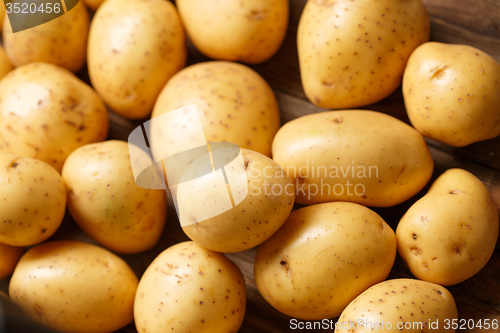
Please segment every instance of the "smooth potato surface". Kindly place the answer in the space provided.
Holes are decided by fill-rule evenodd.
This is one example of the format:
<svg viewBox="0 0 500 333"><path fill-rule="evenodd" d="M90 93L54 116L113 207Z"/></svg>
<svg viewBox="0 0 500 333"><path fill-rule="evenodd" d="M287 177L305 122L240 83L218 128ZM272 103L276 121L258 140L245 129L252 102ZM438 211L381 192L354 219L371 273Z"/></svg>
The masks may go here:
<svg viewBox="0 0 500 333"><path fill-rule="evenodd" d="M9 72L12 70L12 66L2 46L0 46L0 80ZM2 14L0 12L0 18ZM1 5L0 3L0 7L2 7Z"/></svg>
<svg viewBox="0 0 500 333"><path fill-rule="evenodd" d="M7 277L12 274L20 258L24 252L24 248L20 247L16 247L0 243L0 279Z"/></svg>
<svg viewBox="0 0 500 333"><path fill-rule="evenodd" d="M141 188L136 184L132 168L132 161L129 155L129 144L124 141L116 141L112 140L84 146L74 151L68 158L62 170L62 176L68 190L68 208L72 216L81 228L94 239L108 249L122 253L136 253L150 249L157 243L164 227L167 207L166 202L166 194L164 190L154 190ZM156 183L163 181L158 174ZM150 159L144 152L140 157ZM131 149L140 149L136 147Z"/></svg>
<svg viewBox="0 0 500 333"><path fill-rule="evenodd" d="M295 318L314 320L336 317L358 295L371 286L384 280L388 275L393 265L396 254L396 240L394 232L379 215L365 207L354 203L337 202L310 206L293 212L280 230L258 247L254 265L255 282L260 293L271 305L281 312Z"/></svg>
<svg viewBox="0 0 500 333"><path fill-rule="evenodd" d="M161 253L150 265L145 272L140 281L135 300L134 309L134 315L137 331L151 333L176 332L187 333L191 332L204 333L213 332L224 333L237 332L242 324L246 308L246 293L244 277L238 267L222 254L208 250L192 242L183 242L172 246Z"/></svg>
<svg viewBox="0 0 500 333"><path fill-rule="evenodd" d="M217 187L211 176L196 179L195 182L181 184L178 189L178 199L181 224L186 235L203 247L220 252L238 252L247 250L256 246L263 242L274 234L283 224L292 210L295 196L295 191L292 181L278 164L266 156L249 150L242 149L244 164L232 177L247 182L246 190L233 195L233 201L239 204L223 213L198 222L192 222L199 216L211 210L226 194L229 189L225 187Z"/></svg>
<svg viewBox="0 0 500 333"><path fill-rule="evenodd" d="M42 160L60 171L67 156L75 149L85 144L104 140L108 132L108 116L106 108L97 94L88 86L67 70L48 63L32 63L16 68L0 81L0 151L13 153Z"/></svg>
<svg viewBox="0 0 500 333"><path fill-rule="evenodd" d="M59 331L71 333L103 333L116 331L129 323L133 320L133 304L138 282L136 275L124 260L112 253L100 247L86 243L71 241L58 241L41 244L29 250L20 260L10 281L9 288L10 299L19 306L31 317Z"/></svg>
<svg viewBox="0 0 500 333"><path fill-rule="evenodd" d="M154 125L154 118L176 109L194 104L197 109L206 141L213 142L227 142L234 143L243 148L250 149L270 157L272 141L280 125L280 117L278 105L274 94L267 82L258 74L248 67L240 64L222 61L213 61L192 65L182 70L173 77L165 86L156 101L152 116ZM190 138L198 136L199 128L194 121L186 122L179 119L176 126L172 126L168 131L159 126L157 131L152 130L151 137L152 150L155 156L169 156L184 150L183 144L172 146L171 141L180 138L185 138L184 142L188 147Z"/></svg>
<svg viewBox="0 0 500 333"><path fill-rule="evenodd" d="M391 0L359 0L355 1L343 0L309 0L306 5L300 19L297 35L298 53L302 85L309 100L316 105L332 109L352 108L364 106L378 101L388 96L400 85L406 63L410 55L417 46L427 41L429 37L429 20L426 8L420 0L395 1Z"/></svg>
<svg viewBox="0 0 500 333"><path fill-rule="evenodd" d="M79 1L77 5L67 13L53 20L21 32L13 33L8 16L9 15L5 15L3 26L3 41L5 50L12 64L16 67L35 62L47 62L67 69L73 72L77 72L85 65L86 59L86 53L89 25L89 17L87 9L83 1ZM38 7L45 2L34 2Z"/></svg>
<svg viewBox="0 0 500 333"><path fill-rule="evenodd" d="M178 0L176 2L184 25L190 38L198 50L209 57L220 60L239 61L247 63L260 63L268 59L277 52L285 37L288 25L289 7L289 0L255 0L237 1L229 0L217 1L195 0Z"/></svg>
<svg viewBox="0 0 500 333"><path fill-rule="evenodd" d="M401 256L408 265L412 273L419 279L443 285L451 285L459 283L471 277L484 267L493 253L497 242L499 225L499 218L496 204L492 196L484 184L472 174L462 169L449 169L434 182L428 193L413 205L402 218L398 225L397 230L398 249Z"/></svg>
<svg viewBox="0 0 500 333"><path fill-rule="evenodd" d="M380 283L366 290L347 306L340 316L335 333L350 333L354 330L360 333L366 333L380 330L391 332L416 333L455 333L452 323L457 321L458 317L456 304L450 292L440 285L412 279L392 279Z"/></svg>
<svg viewBox="0 0 500 333"><path fill-rule="evenodd" d="M59 173L48 164L38 160L12 154L0 153L0 222L0 243L16 246L30 246L46 240L59 228L66 210L66 189Z"/></svg>
<svg viewBox="0 0 500 333"><path fill-rule="evenodd" d="M408 116L413 126L425 136L453 146L460 147L479 141L490 139L500 135L500 65L494 58L482 51L470 46L429 42L418 47L409 59L403 78L403 94Z"/></svg>
<svg viewBox="0 0 500 333"><path fill-rule="evenodd" d="M160 0L139 1L135 0L107 0L96 13L90 28L88 52L88 64L89 74L92 84L108 106L117 113L127 118L132 119L144 118L150 114L156 99L166 82L178 71L185 66L186 58L185 36L180 19L174 6L170 1Z"/></svg>
<svg viewBox="0 0 500 333"><path fill-rule="evenodd" d="M349 201L375 207L387 207L396 205L408 199L420 191L430 179L433 169L433 161L428 148L421 134L410 126L395 118L379 112L360 110L347 110L318 113L297 118L284 125L278 132L273 142L273 159L286 170L296 188L296 202L303 204L312 204L333 201Z"/></svg>

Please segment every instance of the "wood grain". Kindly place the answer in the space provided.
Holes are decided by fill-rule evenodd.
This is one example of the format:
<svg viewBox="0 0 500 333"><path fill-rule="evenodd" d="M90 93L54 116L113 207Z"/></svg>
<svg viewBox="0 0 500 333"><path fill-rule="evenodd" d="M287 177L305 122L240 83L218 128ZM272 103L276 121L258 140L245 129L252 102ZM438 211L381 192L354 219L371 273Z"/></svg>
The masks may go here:
<svg viewBox="0 0 500 333"><path fill-rule="evenodd" d="M427 7L431 18L431 40L450 43L466 44L482 49L500 62L500 0L423 0ZM292 0L288 33L282 47L274 57L263 64L251 66L268 81L275 92L279 103L283 124L302 115L325 111L311 104L306 98L301 85L296 46L296 34L299 18L306 0ZM447 169L457 167L463 168L475 174L488 186L494 197L498 207L500 207L500 137L461 148L455 148L427 139L435 164L435 169L431 182ZM500 322L500 245L498 244L491 259L484 269L468 280L455 286L448 287L457 303L460 318L477 320L496 319ZM248 297L246 317L240 332L291 332L289 318L275 310L258 294L253 277L253 261L255 249L228 255L243 271L247 285ZM152 250L141 254L122 256L133 268L140 277L147 266L162 250L180 241L188 240L181 229L172 203L170 201L167 225L159 244ZM400 88L386 99L364 108L384 112L409 123L404 106L402 94ZM415 197L395 207L374 209L394 228L407 209L428 190L429 185ZM109 138L126 140L131 130L140 125L142 121L130 121L110 112L111 126ZM92 242L68 217L53 239L74 239ZM389 278L413 277L398 255ZM210 60L201 54L190 44L189 49L189 64ZM488 333L496 331L476 328L461 330L458 332ZM129 333L136 332L133 323L120 331ZM7 281L2 281L1 287L5 289ZM84 72L79 75L85 79L87 74ZM331 330L319 330L316 332L331 332Z"/></svg>

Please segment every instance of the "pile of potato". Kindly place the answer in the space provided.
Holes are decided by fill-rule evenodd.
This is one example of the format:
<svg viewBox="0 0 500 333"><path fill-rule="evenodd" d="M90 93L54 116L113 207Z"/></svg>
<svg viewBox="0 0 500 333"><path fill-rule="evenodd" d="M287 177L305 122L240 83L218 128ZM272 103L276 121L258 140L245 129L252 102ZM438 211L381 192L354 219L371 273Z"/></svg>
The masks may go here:
<svg viewBox="0 0 500 333"><path fill-rule="evenodd" d="M500 65L486 53L469 46L429 42L429 17L421 0L346 1L308 0L296 32L300 71L305 94L312 103L326 109L351 109L317 113L295 119L281 127L279 106L270 85L246 64L264 63L278 51L288 29L289 0L217 1L177 0L175 5L167 0L84 0L63 16L20 33L12 33L8 16L3 17L3 47L0 52L0 278L10 277L9 298L32 318L61 332L113 332L134 321L138 332L237 332L244 320L247 294L242 271L222 253L241 252L257 246L254 268L255 283L263 298L279 311L294 318L310 320L339 317L341 323L369 317L374 322L421 321L430 333L429 320L458 318L455 302L444 286L460 283L480 271L491 257L498 237L499 221L497 206L485 185L469 171L454 169L444 172L402 218L395 232L371 207L391 207L414 197L430 181L435 165L423 136L457 147L500 136ZM236 207L201 221L195 219L213 209L230 188L216 188L209 176L195 181L177 186L178 212L183 231L192 241L170 246L152 261L140 279L118 254L134 254L154 248L163 232L167 211L166 190L141 188L137 183L132 167L151 157L126 141L106 140L109 128L108 109L128 119L154 118L189 105L196 106L207 142L231 142L241 147L244 164L236 174L248 180L248 191L235 194ZM199 125L178 117L167 131L153 130L149 139L154 156L183 152L199 131ZM407 112L413 127L385 113L358 109L389 96L401 83ZM65 216L65 211L100 246L76 241L50 241ZM398 252L417 279L386 280ZM215 60L187 66L186 37L203 54ZM74 75L87 65L91 87ZM164 179L160 171L149 180L161 189ZM355 332L367 332L371 329L357 324ZM335 332L352 332L340 326ZM454 331L440 326L437 332ZM96 11L91 21L88 9Z"/></svg>

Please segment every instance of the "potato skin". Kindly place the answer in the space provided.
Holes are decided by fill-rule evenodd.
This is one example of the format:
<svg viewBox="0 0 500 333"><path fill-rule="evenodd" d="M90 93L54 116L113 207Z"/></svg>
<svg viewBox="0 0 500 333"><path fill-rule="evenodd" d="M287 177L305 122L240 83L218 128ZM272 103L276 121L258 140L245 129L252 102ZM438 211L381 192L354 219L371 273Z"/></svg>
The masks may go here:
<svg viewBox="0 0 500 333"><path fill-rule="evenodd" d="M3 7L0 3L0 33L3 29L3 26L4 16L6 16L6 8L4 4Z"/></svg>
<svg viewBox="0 0 500 333"><path fill-rule="evenodd" d="M72 216L81 228L94 239L108 249L122 253L137 253L152 248L158 241L165 223L167 207L166 200L166 194L164 190L152 190L141 188L136 184L131 167L131 161L129 157L129 147L127 142L112 140L83 146L73 152L68 158L62 170L62 175L68 191L68 208ZM158 177L157 181L164 181Z"/></svg>
<svg viewBox="0 0 500 333"><path fill-rule="evenodd" d="M107 110L97 94L88 86L67 70L48 63L31 63L15 69L0 81L0 151L9 152L42 160L60 171L67 156L75 149L85 144L105 140L108 130L108 117Z"/></svg>
<svg viewBox="0 0 500 333"><path fill-rule="evenodd" d="M94 245L73 241L59 241L45 243L28 250L19 262L10 281L9 288L10 299L19 306L31 317L53 328L63 332L80 333L102 333L115 331L125 326L133 320L133 303L138 280L135 274L125 261L109 251Z"/></svg>
<svg viewBox="0 0 500 333"><path fill-rule="evenodd" d="M66 207L66 190L60 174L48 164L38 160L11 154L0 153L0 222L0 242L13 246L30 246L46 240L58 229L63 219Z"/></svg>
<svg viewBox="0 0 500 333"><path fill-rule="evenodd" d="M0 80L12 70L12 66L2 46L0 46ZM2 16L1 12L0 14L0 18ZM2 8L1 4L0 3L0 8Z"/></svg>
<svg viewBox="0 0 500 333"><path fill-rule="evenodd" d="M4 244L0 242L0 279L7 277L12 274L19 260L24 252L24 247L17 247ZM1 296L1 291L0 294Z"/></svg>
<svg viewBox="0 0 500 333"><path fill-rule="evenodd" d="M406 63L413 50L419 45L427 41L429 37L429 20L426 8L420 0L393 1L389 0L359 0L355 1L343 0L309 0L306 5L300 19L297 35L298 53L302 83L305 93L311 102L323 108L337 109L361 107L378 101L388 96L400 85Z"/></svg>
<svg viewBox="0 0 500 333"><path fill-rule="evenodd" d="M462 147L478 141L490 139L500 135L500 64L493 58L484 52L473 47L465 45L456 45L433 42L429 42L418 47L409 59L403 78L403 94L408 116L413 126L425 136L435 139L455 147Z"/></svg>
<svg viewBox="0 0 500 333"><path fill-rule="evenodd" d="M348 305L339 318L335 333L348 333L353 331L349 329L351 322L363 321L358 325L354 325L356 333L369 333L377 330L374 325L384 323L379 329L385 331L411 333L452 333L456 331L451 326L452 321L458 319L458 315L456 305L452 295L449 291L440 285L412 279L395 279L385 281L373 286L364 292ZM411 328L397 328L399 324L412 323ZM449 320L451 325L446 329L445 320ZM420 328L414 324L422 323ZM434 325L439 324L435 327L430 325Z"/></svg>
<svg viewBox="0 0 500 333"><path fill-rule="evenodd" d="M494 251L498 236L499 222L498 212L494 199L484 184L472 174L462 169L450 169L441 175L433 184L428 193L413 205L402 218L398 225L397 230L398 249L401 256L408 265L413 275L419 279L447 286L459 283L471 277L484 267Z"/></svg>
<svg viewBox="0 0 500 333"><path fill-rule="evenodd" d="M333 201L350 201L373 207L389 207L405 201L420 191L430 179L433 169L433 161L423 137L410 126L395 118L379 112L359 110L325 112L304 116L293 120L283 126L278 132L273 142L273 159L287 171L296 188L296 202L303 204L312 204Z"/></svg>
<svg viewBox="0 0 500 333"><path fill-rule="evenodd" d="M105 0L83 0L86 6L86 7L95 12L102 4Z"/></svg>
<svg viewBox="0 0 500 333"><path fill-rule="evenodd" d="M53 20L38 26L25 30L20 33L13 33L8 16L9 15L5 15L3 26L3 40L5 50L12 64L16 67L35 62L44 62L51 63L69 70L73 72L77 72L85 65L86 59L86 53L89 25L89 17L87 9L81 0L71 11Z"/></svg>
<svg viewBox="0 0 500 333"><path fill-rule="evenodd" d="M213 61L192 65L182 70L173 77L164 87L157 100L152 114L153 118L178 108L194 104L198 111L206 140L212 142L220 142L225 141L234 143L243 148L250 149L270 157L272 141L280 126L280 117L278 105L274 94L267 82L257 73L245 65L222 61ZM152 150L155 156L170 156L164 153L166 149L172 149L164 143L169 141L169 136L176 138L181 135L187 138L198 134L198 128L192 124L185 124L177 127L178 132L151 131ZM178 151L182 151L181 147L175 147Z"/></svg>
<svg viewBox="0 0 500 333"><path fill-rule="evenodd" d="M289 0L257 0L237 1L229 0L217 1L195 0L178 0L176 3L184 25L191 40L198 50L210 58L221 60L236 61L253 64L264 62L276 53L284 40L287 30L289 14Z"/></svg>
<svg viewBox="0 0 500 333"><path fill-rule="evenodd" d="M394 232L379 215L365 207L354 203L338 202L310 206L292 212L282 228L269 239L258 247L254 265L255 282L260 293L271 305L281 312L296 318L311 320L336 317L353 299L370 286L382 281L387 277L393 265L396 254L396 240Z"/></svg>
<svg viewBox="0 0 500 333"><path fill-rule="evenodd" d="M200 245L208 249L219 252L239 252L247 250L260 244L270 237L281 227L292 210L295 196L295 191L292 181L278 164L266 156L250 150L242 149L245 165L245 169L233 176L239 178L245 175L247 179L248 191L238 194L245 198L237 206L221 214L192 225L191 216L196 216L201 209L211 208L221 195L225 195L227 188L214 188L214 184L205 177L197 179L196 185L184 183L179 186L178 193L179 210L181 226L185 220L191 224L182 227L187 236ZM214 190L221 191L218 196L214 195ZM234 202L240 202L239 198L235 198ZM195 201L198 205L192 205Z"/></svg>
<svg viewBox="0 0 500 333"><path fill-rule="evenodd" d="M89 37L88 56L88 64L89 74L92 84L108 106L114 111L123 116L130 119L144 118L150 114L156 99L166 82L177 72L185 66L186 56L185 36L180 19L174 6L170 1L160 0L139 1L135 0L107 0L96 13L91 25Z"/></svg>
<svg viewBox="0 0 500 333"><path fill-rule="evenodd" d="M246 306L246 291L244 278L239 268L222 254L205 249L193 242L183 242L172 246L161 253L148 267L140 280L134 304L134 316L137 332L160 333L173 331L184 333L192 332L203 333L213 332L224 333L237 332L241 325L245 314Z"/></svg>

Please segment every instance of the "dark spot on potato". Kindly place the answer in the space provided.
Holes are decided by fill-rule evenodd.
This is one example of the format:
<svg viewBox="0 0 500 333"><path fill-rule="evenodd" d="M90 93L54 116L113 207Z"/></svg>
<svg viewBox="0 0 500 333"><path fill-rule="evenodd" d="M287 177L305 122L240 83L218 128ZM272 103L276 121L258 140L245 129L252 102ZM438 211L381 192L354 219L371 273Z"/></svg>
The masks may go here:
<svg viewBox="0 0 500 333"><path fill-rule="evenodd" d="M340 116L333 119L334 124L335 123L339 124L343 122L343 118Z"/></svg>

